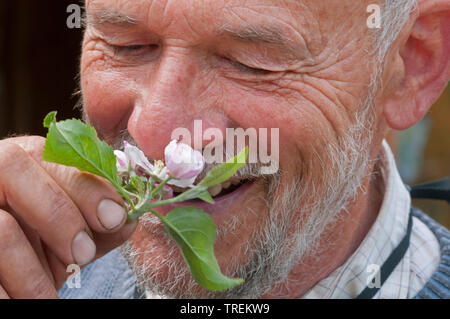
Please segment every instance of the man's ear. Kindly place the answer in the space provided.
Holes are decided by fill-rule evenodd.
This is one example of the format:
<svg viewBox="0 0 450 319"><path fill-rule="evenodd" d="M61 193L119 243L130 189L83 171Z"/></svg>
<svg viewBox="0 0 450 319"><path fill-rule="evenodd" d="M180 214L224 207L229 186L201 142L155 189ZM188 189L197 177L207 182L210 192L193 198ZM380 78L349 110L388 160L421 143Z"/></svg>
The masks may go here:
<svg viewBox="0 0 450 319"><path fill-rule="evenodd" d="M404 65L399 66L403 77L383 101L383 111L385 119L390 127L397 130L402 130L410 127L422 119L432 105L440 96L448 83L450 76L450 0L419 0L417 11L410 19L415 19L405 45L398 50L396 60Z"/></svg>

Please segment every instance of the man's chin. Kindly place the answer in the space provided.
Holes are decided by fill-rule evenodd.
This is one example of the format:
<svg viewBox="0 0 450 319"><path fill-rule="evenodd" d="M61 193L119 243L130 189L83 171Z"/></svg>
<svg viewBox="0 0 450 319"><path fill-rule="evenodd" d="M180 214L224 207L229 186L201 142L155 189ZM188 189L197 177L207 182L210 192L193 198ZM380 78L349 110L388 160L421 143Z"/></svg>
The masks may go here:
<svg viewBox="0 0 450 319"><path fill-rule="evenodd" d="M136 277L138 284L142 290L150 291L163 297L174 298L182 297L182 291L192 290L193 283L187 267L179 250L175 243L168 239L167 235L160 229L160 231L154 230L151 236L148 235L143 226L139 226L139 228L125 246L123 250L128 261ZM152 226L158 229L162 227Z"/></svg>
<svg viewBox="0 0 450 319"><path fill-rule="evenodd" d="M214 297L212 293L207 291L197 284L193 279L177 245L163 232L159 235L148 236L145 231L138 230L124 247L123 251L136 277L140 289L149 292L153 295L166 298L207 298ZM226 270L237 266L232 264L228 255L224 258L216 251L216 255L222 271L229 276L235 276Z"/></svg>

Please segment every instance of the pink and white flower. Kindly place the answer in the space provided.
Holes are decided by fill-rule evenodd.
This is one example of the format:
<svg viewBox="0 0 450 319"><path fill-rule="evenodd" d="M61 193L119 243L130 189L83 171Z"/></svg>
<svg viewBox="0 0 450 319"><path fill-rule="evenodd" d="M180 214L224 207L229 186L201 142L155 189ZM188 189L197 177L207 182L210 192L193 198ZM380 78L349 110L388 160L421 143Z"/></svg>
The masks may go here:
<svg viewBox="0 0 450 319"><path fill-rule="evenodd" d="M170 177L172 178L168 184L183 188L194 187L193 183L204 168L205 160L200 152L194 150L188 145L173 140L165 149L165 164L157 160L153 166L143 152L139 148L134 146L127 142L124 142L124 151L114 150L117 160L117 169L119 173L128 173L134 176L137 172L142 171L149 175L155 176L161 180L166 180Z"/></svg>
<svg viewBox="0 0 450 319"><path fill-rule="evenodd" d="M154 167L149 161L143 152L137 147L136 147L125 141L124 144L124 152L128 158L130 162L130 164L136 171L139 167L142 168L147 174L152 174L155 168Z"/></svg>
<svg viewBox="0 0 450 319"><path fill-rule="evenodd" d="M187 187L192 187L195 180L204 168L205 160L201 153L193 149L189 146L183 143L180 143L174 140L165 148L165 165L168 171L167 173L176 179L171 181L168 183L182 188Z"/></svg>
<svg viewBox="0 0 450 319"><path fill-rule="evenodd" d="M183 143L178 143L175 139L165 148L165 164L169 171L171 175L178 179L189 179L193 177L197 177L199 173L204 169L205 161L202 155L199 151L194 150L189 146Z"/></svg>

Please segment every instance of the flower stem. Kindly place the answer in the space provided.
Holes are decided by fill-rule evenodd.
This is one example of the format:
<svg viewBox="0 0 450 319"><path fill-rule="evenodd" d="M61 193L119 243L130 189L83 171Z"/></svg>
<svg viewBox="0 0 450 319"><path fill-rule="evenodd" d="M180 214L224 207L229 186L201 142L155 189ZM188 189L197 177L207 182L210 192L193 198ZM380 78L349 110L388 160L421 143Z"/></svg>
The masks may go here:
<svg viewBox="0 0 450 319"><path fill-rule="evenodd" d="M150 206L149 208L150 202L153 198L153 192L148 189L145 195L140 201L128 214L127 219L131 221L137 220L139 217L148 212L149 212Z"/></svg>
<svg viewBox="0 0 450 319"><path fill-rule="evenodd" d="M181 202L196 198L203 192L207 190L204 186L198 185L194 188L186 192L181 194L174 198L163 200L151 202L154 196L171 178L170 178L165 181L161 182L161 184L156 188L142 200L142 204L138 204L128 215L128 220L137 220L141 216L146 213L150 212L151 209L154 208Z"/></svg>
<svg viewBox="0 0 450 319"><path fill-rule="evenodd" d="M163 190L163 187L173 178L169 177L168 178L159 184L152 192L152 197L154 197L162 188Z"/></svg>
<svg viewBox="0 0 450 319"><path fill-rule="evenodd" d="M117 191L129 204L134 211L135 207L135 206L133 202L130 197L130 195L137 196L134 194L132 194L125 189L120 185L119 184L114 182L115 181L110 181L110 183L114 186Z"/></svg>

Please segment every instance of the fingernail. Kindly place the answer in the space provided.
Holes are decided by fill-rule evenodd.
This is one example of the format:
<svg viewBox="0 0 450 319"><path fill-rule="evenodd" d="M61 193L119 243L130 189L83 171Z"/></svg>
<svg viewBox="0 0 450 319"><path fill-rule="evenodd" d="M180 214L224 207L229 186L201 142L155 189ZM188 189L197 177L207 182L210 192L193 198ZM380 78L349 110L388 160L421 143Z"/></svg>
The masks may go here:
<svg viewBox="0 0 450 319"><path fill-rule="evenodd" d="M73 257L76 263L80 266L85 265L92 261L95 257L96 252L96 248L95 244L86 232L82 230L75 238L72 244L72 251Z"/></svg>
<svg viewBox="0 0 450 319"><path fill-rule="evenodd" d="M124 208L111 200L103 200L98 207L98 217L101 224L108 230L114 229L122 223L126 216L126 212Z"/></svg>

